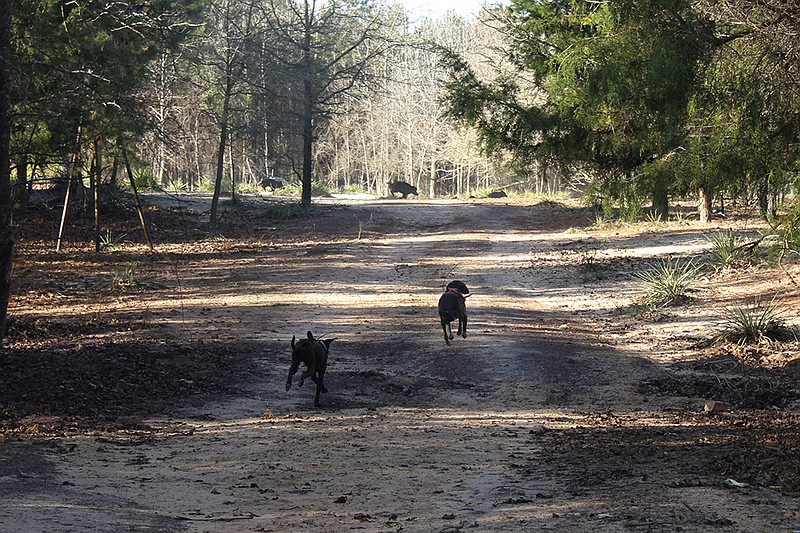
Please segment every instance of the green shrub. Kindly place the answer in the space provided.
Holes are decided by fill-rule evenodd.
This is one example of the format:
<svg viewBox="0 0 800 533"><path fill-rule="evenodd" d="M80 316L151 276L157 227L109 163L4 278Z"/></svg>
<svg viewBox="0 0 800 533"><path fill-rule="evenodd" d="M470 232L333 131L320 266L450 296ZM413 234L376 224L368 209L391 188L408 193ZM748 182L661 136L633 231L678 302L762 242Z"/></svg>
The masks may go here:
<svg viewBox="0 0 800 533"><path fill-rule="evenodd" d="M279 203L272 203L264 208L263 212L265 217L277 220L285 220L304 216L308 212L301 203L293 202L281 202Z"/></svg>
<svg viewBox="0 0 800 533"><path fill-rule="evenodd" d="M282 188L281 192L286 195L299 197L302 196L302 185L301 181L294 181ZM316 181L312 182L312 197L325 197L331 195L330 190L324 185Z"/></svg>
<svg viewBox="0 0 800 533"><path fill-rule="evenodd" d="M634 223L642 212L642 203L640 198L632 193L624 196L619 209L619 219L623 222L630 223Z"/></svg>
<svg viewBox="0 0 800 533"><path fill-rule="evenodd" d="M788 255L800 255L800 205L796 205L783 217L778 225L772 228L771 234L774 236L775 245L773 246L772 255L779 256L781 259Z"/></svg>
<svg viewBox="0 0 800 533"><path fill-rule="evenodd" d="M237 193L242 194L257 194L263 192L264 188L259 184L252 181L246 181L241 183L237 183L236 186Z"/></svg>
<svg viewBox="0 0 800 533"><path fill-rule="evenodd" d="M353 195L368 194L367 190L361 184L355 183L347 183L342 189L342 194L349 194Z"/></svg>
<svg viewBox="0 0 800 533"><path fill-rule="evenodd" d="M769 343L777 341L790 340L795 337L794 332L788 327L785 319L774 298L769 303L763 304L757 297L751 305L736 305L728 308L724 311L723 320L719 327L720 331L716 340L736 343L737 345Z"/></svg>
<svg viewBox="0 0 800 533"><path fill-rule="evenodd" d="M644 293L644 303L648 308L653 309L673 304L679 303L687 298L689 293L694 287L700 272L699 268L692 260L668 259L663 259L645 271L635 273L634 277L642 286Z"/></svg>
<svg viewBox="0 0 800 533"><path fill-rule="evenodd" d="M215 182L216 181L204 178L199 180L195 183L195 191L198 192L213 193L215 189ZM225 192L225 180L223 180L222 188L221 192Z"/></svg>
<svg viewBox="0 0 800 533"><path fill-rule="evenodd" d="M472 188L467 196L472 196L476 198L486 198L489 194L495 190L494 188L490 187L482 187L478 188Z"/></svg>
<svg viewBox="0 0 800 533"><path fill-rule="evenodd" d="M149 168L143 168L133 173L134 177L134 182L138 191L155 191L160 190L160 186L156 181Z"/></svg>

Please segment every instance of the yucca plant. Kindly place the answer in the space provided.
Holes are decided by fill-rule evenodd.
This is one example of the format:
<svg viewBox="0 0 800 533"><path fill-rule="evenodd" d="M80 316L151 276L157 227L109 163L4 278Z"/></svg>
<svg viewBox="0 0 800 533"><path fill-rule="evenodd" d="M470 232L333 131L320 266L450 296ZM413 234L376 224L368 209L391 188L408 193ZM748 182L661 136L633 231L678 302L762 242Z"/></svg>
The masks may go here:
<svg viewBox="0 0 800 533"><path fill-rule="evenodd" d="M786 320L774 297L769 303L762 303L759 298L755 298L752 305L735 305L725 309L716 340L736 343L737 345L769 343L777 341L789 340L794 337L794 332L787 325Z"/></svg>
<svg viewBox="0 0 800 533"><path fill-rule="evenodd" d="M747 256L747 251L740 237L732 230L710 233L707 237L711 244L709 264L718 270L731 266L738 260L742 259Z"/></svg>
<svg viewBox="0 0 800 533"><path fill-rule="evenodd" d="M164 286L151 278L139 276L136 272L136 264L127 264L121 269L115 271L111 280L108 286L108 290L115 292L129 292L149 290L162 288Z"/></svg>
<svg viewBox="0 0 800 533"><path fill-rule="evenodd" d="M662 307L676 303L687 298L689 292L694 288L701 269L691 260L669 259L663 259L645 271L635 273L634 277L642 286L644 294L644 304L651 309Z"/></svg>
<svg viewBox="0 0 800 533"><path fill-rule="evenodd" d="M650 210L645 213L645 220L649 225L658 226L663 225L666 221L662 219L660 214L654 210Z"/></svg>
<svg viewBox="0 0 800 533"><path fill-rule="evenodd" d="M112 252L117 251L121 248L119 244L126 235L124 234L117 236L114 235L111 229L106 229L103 235L100 236L101 245L100 248L103 251Z"/></svg>

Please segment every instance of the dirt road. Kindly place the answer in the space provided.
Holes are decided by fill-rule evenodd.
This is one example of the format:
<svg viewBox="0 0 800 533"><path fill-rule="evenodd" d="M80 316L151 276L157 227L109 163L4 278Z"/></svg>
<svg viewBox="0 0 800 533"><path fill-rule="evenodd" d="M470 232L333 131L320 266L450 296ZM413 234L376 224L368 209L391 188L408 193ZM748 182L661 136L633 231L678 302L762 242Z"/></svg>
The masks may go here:
<svg viewBox="0 0 800 533"><path fill-rule="evenodd" d="M663 384L677 380L674 364L698 358L696 342L707 336L714 314L706 304L649 321L633 312L637 292L629 274L656 256L700 253L708 244L705 228L683 225L656 231L588 230L585 211L553 204L525 205L521 202L324 201L314 217L280 224L252 215L250 243L220 241L226 253L212 258L175 245L168 257L150 261L168 288L112 301L76 302L75 313L147 317L164 343L199 342L247 352L255 364L246 381L235 384L236 393L211 401L204 397L181 404L170 415L144 420L141 431L77 433L41 442L2 442L0 525L2 531L589 531L799 531L798 499L764 470L758 455L774 444L774 461L783 461L782 428L797 432L796 407L770 414L760 408L711 416L701 413L704 396L669 392ZM283 390L289 363L289 340L308 331L333 337L326 394L319 409L312 406L313 386ZM470 286L468 337L445 345L434 307L445 283L459 278Z"/></svg>

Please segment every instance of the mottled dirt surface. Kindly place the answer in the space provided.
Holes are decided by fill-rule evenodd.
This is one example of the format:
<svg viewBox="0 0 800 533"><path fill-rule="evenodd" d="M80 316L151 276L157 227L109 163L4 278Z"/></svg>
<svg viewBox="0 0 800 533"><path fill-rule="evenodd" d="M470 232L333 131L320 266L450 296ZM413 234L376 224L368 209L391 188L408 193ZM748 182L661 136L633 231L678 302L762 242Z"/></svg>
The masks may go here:
<svg viewBox="0 0 800 533"><path fill-rule="evenodd" d="M740 216L704 226L692 221L594 227L594 214L578 206L526 200L462 201L323 199L304 215L274 200L255 197L224 203L221 224L213 233L207 226L207 196L147 196L157 253L143 247L134 212L121 204L105 214L115 245L99 255L93 252L88 221L74 216L65 253L52 252L58 211L41 206L21 211L9 334L0 358L0 531L697 531L800 531L800 431L797 342L745 349L710 344L726 306L776 295L794 326L800 302L798 265L766 268L743 267L705 276L688 302L656 312L644 312L632 274L664 256L703 257L712 230L732 228L744 234L761 228L757 218ZM284 390L291 337L308 331L334 338L322 408L313 408L313 386ZM445 345L434 308L445 283L460 278L471 288L469 336ZM724 401L729 408L721 413L703 413L706 400Z"/></svg>

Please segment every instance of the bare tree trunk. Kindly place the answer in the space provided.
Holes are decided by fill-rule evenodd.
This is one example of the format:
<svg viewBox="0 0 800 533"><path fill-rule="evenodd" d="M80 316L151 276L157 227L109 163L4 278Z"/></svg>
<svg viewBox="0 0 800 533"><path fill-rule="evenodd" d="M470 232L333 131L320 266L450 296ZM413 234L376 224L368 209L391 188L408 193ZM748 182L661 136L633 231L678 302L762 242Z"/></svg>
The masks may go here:
<svg viewBox="0 0 800 533"><path fill-rule="evenodd" d="M189 192L194 192L195 186L195 179L198 183L202 178L202 170L200 160L199 135L199 115L195 115L195 123L193 135L194 151L195 174L194 179L190 176Z"/></svg>
<svg viewBox="0 0 800 533"><path fill-rule="evenodd" d="M228 114L229 109L232 85L232 79L229 74L226 83L221 124L220 140L218 149L214 191L212 200L210 220L210 225L213 230L217 225L217 218L218 206L224 172L224 164L226 147L226 143L228 132Z"/></svg>
<svg viewBox="0 0 800 533"><path fill-rule="evenodd" d="M413 134L412 123L409 119L407 126L408 157L407 178L407 182L414 184L414 171L413 142Z"/></svg>
<svg viewBox="0 0 800 533"><path fill-rule="evenodd" d="M22 205L27 205L29 200L28 185L28 180L29 158L27 153L21 155L17 162L16 179L14 190L14 199L17 204Z"/></svg>
<svg viewBox="0 0 800 533"><path fill-rule="evenodd" d="M223 34L226 41L226 56L224 68L223 106L221 119L215 185L212 201L210 220L210 228L216 228L218 221L218 206L224 172L224 165L226 149L228 138L231 100L235 84L238 78L239 70L238 66L239 45L232 44L232 31L238 28L232 28L233 24L232 2L225 2L225 17L223 23ZM246 23L245 35L249 33L251 17L247 16ZM251 3L250 8L252 14L253 5Z"/></svg>
<svg viewBox="0 0 800 533"><path fill-rule="evenodd" d="M68 181L57 240L56 251L61 252L62 248L63 238L71 197L71 193L76 177L77 169L80 159L80 150L82 139L82 126L79 124L76 139L76 145L71 160L68 173Z"/></svg>
<svg viewBox="0 0 800 533"><path fill-rule="evenodd" d="M712 202L712 198L705 187L700 187L698 192L699 196L698 212L701 223L707 223L710 221L711 213Z"/></svg>
<svg viewBox="0 0 800 533"><path fill-rule="evenodd" d="M235 181L236 177L236 169L234 163L234 153L233 140L228 138L229 154L228 156L229 160L229 171L231 187L231 199L233 203L236 203L236 185Z"/></svg>
<svg viewBox="0 0 800 533"><path fill-rule="evenodd" d="M0 342L5 337L7 318L7 311L11 293L11 278L13 262L12 213L10 162L11 104L10 70L11 60L10 54L12 1L1 1L0 6Z"/></svg>
<svg viewBox="0 0 800 533"><path fill-rule="evenodd" d="M94 148L95 154L91 180L92 184L94 201L94 231L95 251L99 254L101 246L100 223L100 192L102 172L102 145L100 139L96 138L94 144Z"/></svg>
<svg viewBox="0 0 800 533"><path fill-rule="evenodd" d="M303 155L302 178L302 187L301 204L305 207L310 206L312 201L313 169L313 121L312 114L306 107L303 129Z"/></svg>
<svg viewBox="0 0 800 533"><path fill-rule="evenodd" d="M435 192L436 170L436 162L435 157L431 159L430 169L429 192L429 198L432 199L435 197Z"/></svg>
<svg viewBox="0 0 800 533"><path fill-rule="evenodd" d="M370 170L369 156L367 147L366 142L366 137L365 133L361 130L361 137L362 151L363 163L362 161L363 171L362 171L364 178L364 189L369 193L370 175Z"/></svg>
<svg viewBox="0 0 800 533"><path fill-rule="evenodd" d="M116 156L113 161L110 178L109 181L109 185L113 188L117 187L118 181L117 183L118 171L118 164L119 162Z"/></svg>
<svg viewBox="0 0 800 533"><path fill-rule="evenodd" d="M305 207L311 206L312 197L313 157L313 132L314 96L311 79L312 59L311 53L312 19L313 15L308 2L305 2L305 32L302 52L303 56L304 78L303 124L302 136L303 146L302 187L301 204Z"/></svg>
<svg viewBox="0 0 800 533"><path fill-rule="evenodd" d="M777 213L777 195L766 179L765 178L764 184L759 187L758 198L759 207L761 214L765 219L770 220L776 217Z"/></svg>
<svg viewBox="0 0 800 533"><path fill-rule="evenodd" d="M144 233L150 252L154 252L154 248L152 242L149 231L139 197L137 188L127 153L127 151L123 150L123 157L130 184L134 198L136 207Z"/></svg>

